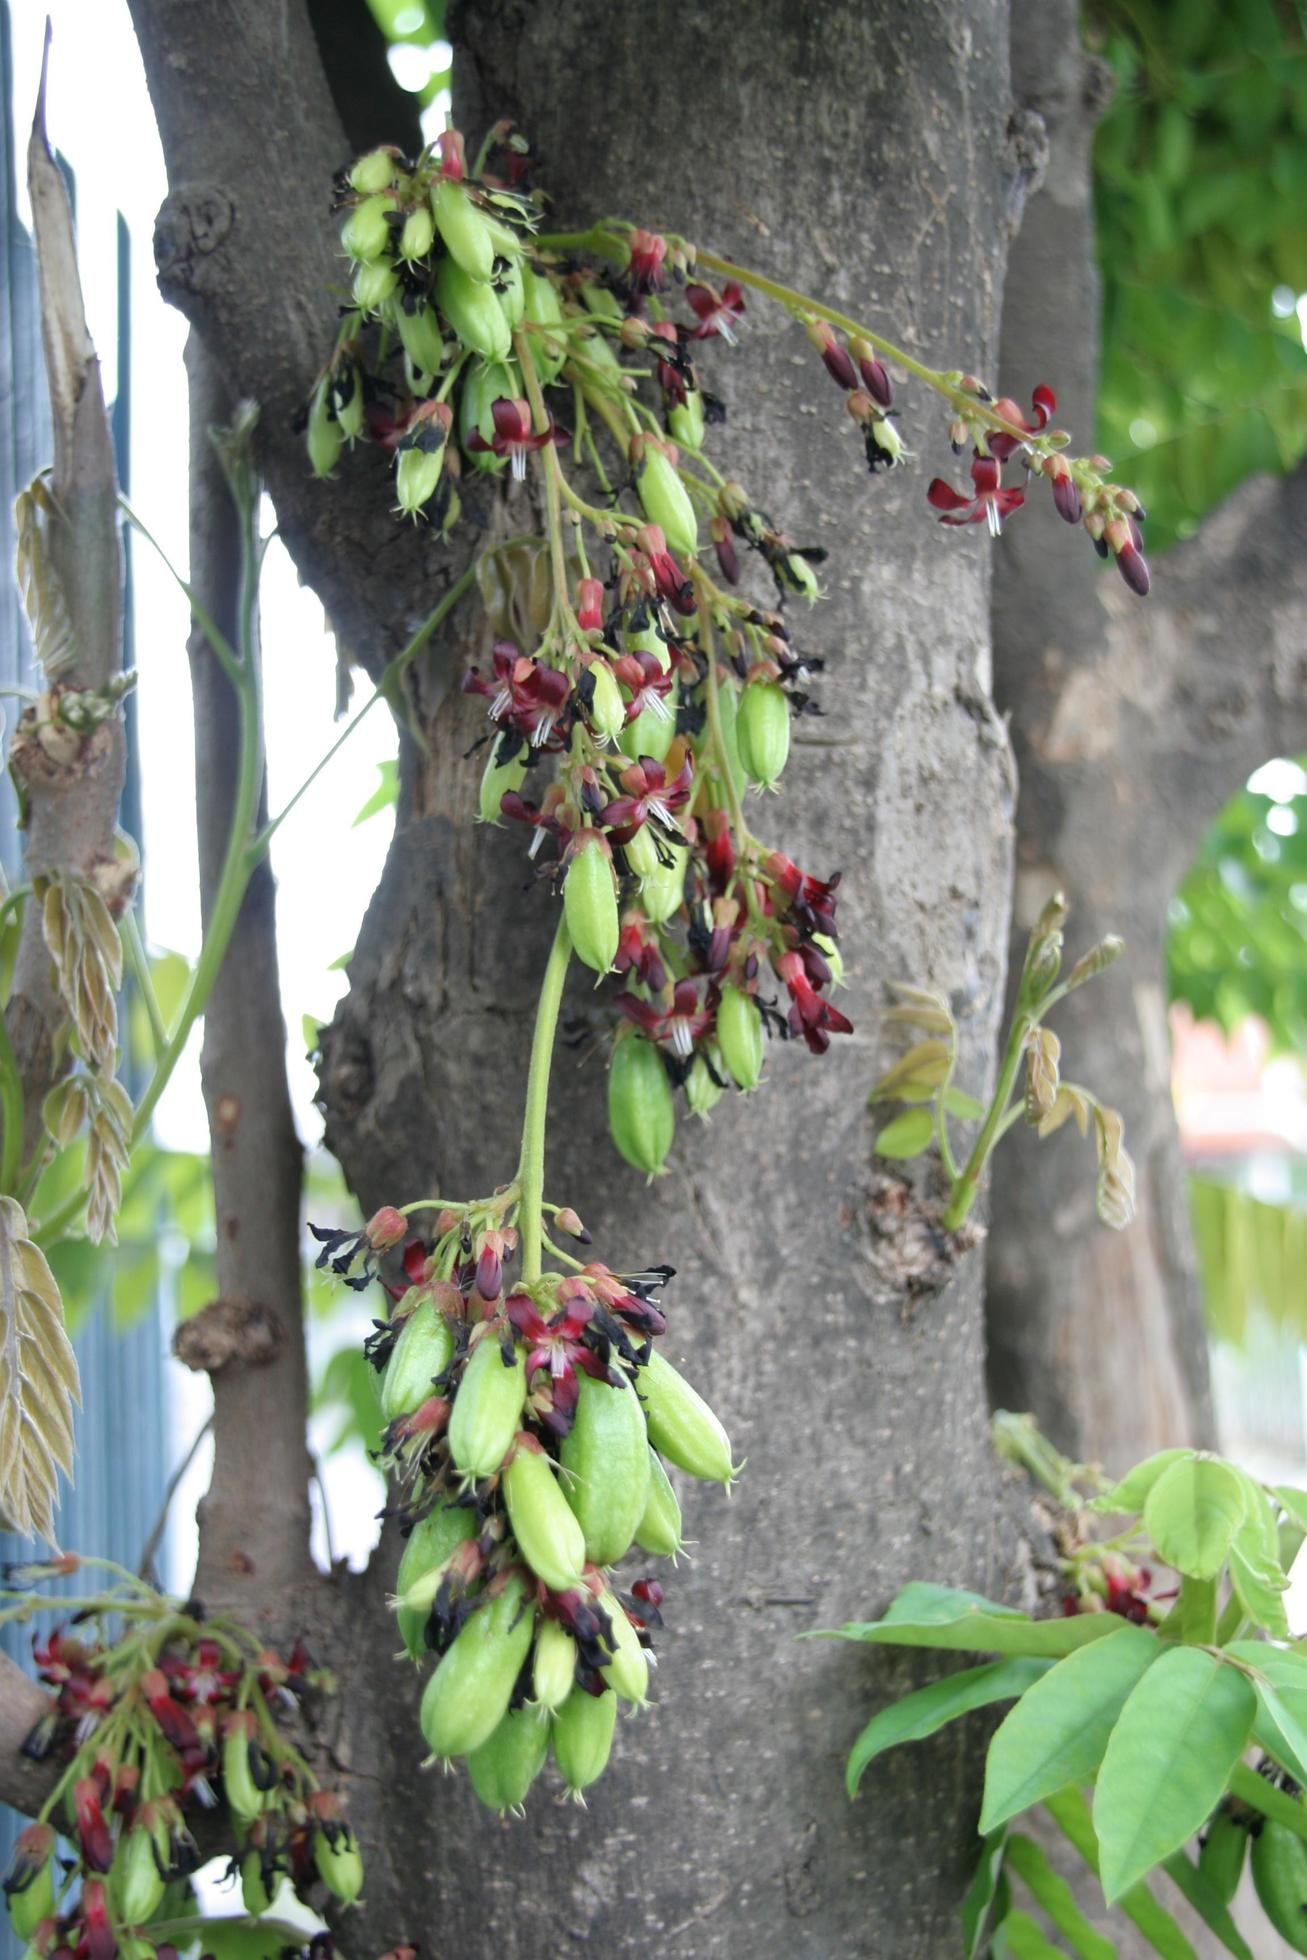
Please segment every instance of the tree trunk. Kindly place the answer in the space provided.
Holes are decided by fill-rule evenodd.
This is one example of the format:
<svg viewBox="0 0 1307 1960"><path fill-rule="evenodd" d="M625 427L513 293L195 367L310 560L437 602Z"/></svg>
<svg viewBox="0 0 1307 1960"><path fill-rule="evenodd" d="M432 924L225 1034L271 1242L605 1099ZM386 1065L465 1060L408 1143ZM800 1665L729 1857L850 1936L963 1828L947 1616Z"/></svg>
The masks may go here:
<svg viewBox="0 0 1307 1960"><path fill-rule="evenodd" d="M919 478L868 481L833 388L789 323L754 309L742 357L712 361L712 382L730 402L729 463L798 538L831 547L830 597L806 633L830 658L823 722L803 722L784 800L758 820L814 869L843 868L842 915L858 1038L825 1061L773 1049L766 1090L719 1106L711 1129L684 1124L670 1175L648 1190L612 1153L602 1119L605 1021L586 985L571 998L579 1049L557 1061L548 1188L581 1211L603 1258L676 1263L671 1347L721 1412L748 1467L735 1498L686 1493L696 1564L671 1584L656 1717L623 1725L616 1760L585 1817L539 1801L506 1841L459 1779L420 1798L401 1766L415 1761L414 1695L384 1676L383 1563L363 1587L370 1633L341 1658L369 1870L367 1932L375 1940L436 1926L451 1950L533 1956L592 1939L614 1952L924 1955L956 1951L956 1903L973 1855L978 1742L958 1739L876 1769L853 1812L840 1785L843 1754L893 1671L846 1646L794 1644L795 1633L877 1611L911 1573L998 1586L981 1348L979 1259L914 1315L874 1249L866 1091L876 1070L883 980L908 975L949 987L963 1008L972 1071L988 1067L1003 984L1011 782L1006 742L987 705L986 554L938 533L921 510ZM741 37L684 4L638 23L586 1L551 11L490 5L456 15L458 120L472 132L509 113L539 142L556 208L570 225L617 210L768 265L799 286L904 325L924 358L992 361L1007 200L1003 12L895 5L756 6ZM432 761L407 756L396 845L351 966L351 994L325 1044L329 1137L364 1205L500 1183L514 1165L526 1039L554 911L512 836L468 827L478 764L457 761L482 726L468 704L453 702L434 725ZM912 440L942 448L940 416L919 397L906 410Z"/></svg>
<svg viewBox="0 0 1307 1960"><path fill-rule="evenodd" d="M1035 498L1004 535L994 585L995 697L1010 717L1020 779L1014 943L1019 944L1049 892L1060 884L1073 902L1068 939L1073 953L1110 931L1126 938L1127 955L1109 976L1070 998L1056 1016L1067 1071L1121 1110L1139 1173L1139 1216L1126 1234L1104 1233L1094 1217L1092 1168L1073 1163L1078 1140L1067 1130L1043 1146L1024 1133L1008 1144L1016 1168L995 1181L987 1302L991 1390L996 1404L1035 1412L1058 1447L1121 1471L1155 1448L1214 1441L1205 1340L1184 1173L1170 1096L1165 945L1168 904L1209 823L1258 762L1307 742L1303 658L1305 585L1301 553L1307 473L1292 479L1250 484L1191 542L1159 562L1150 599L1140 607L1110 568L1073 547L1047 499ZM1014 84L1019 100L1044 116L1052 146L1044 188L1030 200L1013 252L1004 308L1002 388L1021 400L1043 379L1056 385L1060 419L1087 448L1093 425L1098 346L1090 146L1105 76L1080 46L1076 0L1016 0L1013 16Z"/></svg>

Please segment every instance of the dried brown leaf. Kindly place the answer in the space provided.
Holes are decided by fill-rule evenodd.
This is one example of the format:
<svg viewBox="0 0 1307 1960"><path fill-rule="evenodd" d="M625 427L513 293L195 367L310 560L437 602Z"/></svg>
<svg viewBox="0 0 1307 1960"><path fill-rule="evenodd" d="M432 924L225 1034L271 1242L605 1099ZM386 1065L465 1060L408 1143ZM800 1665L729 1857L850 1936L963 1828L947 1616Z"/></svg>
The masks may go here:
<svg viewBox="0 0 1307 1960"><path fill-rule="evenodd" d="M65 1331L62 1300L42 1251L29 1239L26 1214L14 1198L0 1195L0 1509L15 1532L54 1543L54 1510L58 1468L71 1477L73 1457L72 1407L81 1401L77 1362Z"/></svg>

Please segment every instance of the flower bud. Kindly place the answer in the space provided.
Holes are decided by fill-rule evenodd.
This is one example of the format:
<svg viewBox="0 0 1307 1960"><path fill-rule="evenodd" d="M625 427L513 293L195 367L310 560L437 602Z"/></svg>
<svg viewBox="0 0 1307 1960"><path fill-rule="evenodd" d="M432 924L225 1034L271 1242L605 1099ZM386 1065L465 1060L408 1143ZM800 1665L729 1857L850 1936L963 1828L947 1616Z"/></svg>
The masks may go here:
<svg viewBox="0 0 1307 1960"><path fill-rule="evenodd" d="M371 1248L378 1252L386 1251L401 1243L408 1231L408 1223L403 1214L394 1206L383 1206L373 1215L364 1228L364 1236Z"/></svg>
<svg viewBox="0 0 1307 1960"><path fill-rule="evenodd" d="M660 528L670 549L682 557L692 557L698 548L698 527L693 505L677 470L663 447L650 437L637 435L631 442L631 459L639 500L649 522Z"/></svg>
<svg viewBox="0 0 1307 1960"><path fill-rule="evenodd" d="M893 406L893 389L888 372L869 341L859 335L849 340L849 352L857 362L863 386L878 406L887 411Z"/></svg>
<svg viewBox="0 0 1307 1960"><path fill-rule="evenodd" d="M661 1172L675 1135L675 1112L671 1088L660 1053L654 1045L637 1035L624 1035L617 1040L609 1066L607 1104L610 1133L619 1152L629 1165L651 1177Z"/></svg>
<svg viewBox="0 0 1307 1960"><path fill-rule="evenodd" d="M760 1011L754 998L735 986L728 985L723 990L717 1014L717 1036L723 1063L727 1072L741 1090L748 1091L755 1089L761 1077L763 1062L763 1029Z"/></svg>
<svg viewBox="0 0 1307 1960"><path fill-rule="evenodd" d="M588 719L595 733L605 745L614 741L625 724L625 706L618 683L609 662L605 659L596 659L588 670L593 686L588 713Z"/></svg>
<svg viewBox="0 0 1307 1960"><path fill-rule="evenodd" d="M826 321L814 318L806 323L806 332L810 341L819 352L828 372L836 383L848 391L857 386L857 374L848 350L837 338L832 328Z"/></svg>
<svg viewBox="0 0 1307 1960"><path fill-rule="evenodd" d="M705 414L703 396L696 388L687 389L685 401L671 409L668 416L669 431L677 442L693 449L702 449L705 431Z"/></svg>
<svg viewBox="0 0 1307 1960"><path fill-rule="evenodd" d="M765 789L773 788L782 774L788 757L790 741L790 718L788 700L782 687L777 682L757 681L746 686L740 699L736 727L736 736L741 764L750 781Z"/></svg>
<svg viewBox="0 0 1307 1960"><path fill-rule="evenodd" d="M569 860L564 889L564 915L573 947L581 961L601 975L610 971L617 951L620 930L616 891L609 845L599 832L592 830L577 831L569 848Z"/></svg>
<svg viewBox="0 0 1307 1960"><path fill-rule="evenodd" d="M394 182L398 173L397 153L393 148L384 147L373 150L357 160L349 171L348 180L351 189L362 196L370 196L388 189Z"/></svg>

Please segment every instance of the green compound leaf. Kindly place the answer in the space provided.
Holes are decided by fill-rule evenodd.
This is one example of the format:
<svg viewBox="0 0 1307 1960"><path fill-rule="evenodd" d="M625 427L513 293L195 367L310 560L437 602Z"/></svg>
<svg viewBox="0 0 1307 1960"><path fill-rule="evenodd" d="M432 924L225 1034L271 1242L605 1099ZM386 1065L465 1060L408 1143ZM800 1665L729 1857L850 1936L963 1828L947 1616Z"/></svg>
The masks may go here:
<svg viewBox="0 0 1307 1960"><path fill-rule="evenodd" d="M1222 1568L1235 1535L1245 1518L1246 1496L1239 1476L1230 1466L1212 1457L1194 1456L1168 1466L1153 1485L1144 1505L1143 1523L1161 1558L1184 1576L1200 1580L1214 1579Z"/></svg>
<svg viewBox="0 0 1307 1960"><path fill-rule="evenodd" d="M968 1591L914 1581L901 1590L880 1621L847 1624L842 1628L799 1637L836 1637L878 1643L957 1651L1059 1657L1113 1634L1122 1624L1118 1616L1102 1612L1038 1621Z"/></svg>
<svg viewBox="0 0 1307 1960"><path fill-rule="evenodd" d="M1195 1453L1190 1449L1171 1448L1159 1452L1137 1465L1117 1484L1094 1500L1088 1508L1096 1512L1108 1515L1134 1515L1140 1512L1155 1483L1170 1466L1178 1461L1191 1459Z"/></svg>
<svg viewBox="0 0 1307 1960"><path fill-rule="evenodd" d="M1103 1891L1109 1904L1197 1832L1220 1798L1248 1740L1257 1710L1257 1696L1245 1675L1205 1650L1182 1646L1163 1652L1133 1690L1107 1743L1094 1797L1093 1818L1099 1842Z"/></svg>
<svg viewBox="0 0 1307 1960"><path fill-rule="evenodd" d="M1053 1663L1035 1658L1016 1658L961 1671L908 1695L879 1711L864 1728L851 1751L846 1771L846 1784L850 1797L855 1796L863 1773L873 1759L893 1746L927 1737L970 1710L1021 1696Z"/></svg>
<svg viewBox="0 0 1307 1960"><path fill-rule="evenodd" d="M1093 1778L1125 1702L1161 1651L1155 1635L1135 1626L1123 1626L1105 1638L1063 1660L1025 1693L997 1730L987 1757L984 1799L979 1827L984 1834L1069 1784L1082 1784Z"/></svg>

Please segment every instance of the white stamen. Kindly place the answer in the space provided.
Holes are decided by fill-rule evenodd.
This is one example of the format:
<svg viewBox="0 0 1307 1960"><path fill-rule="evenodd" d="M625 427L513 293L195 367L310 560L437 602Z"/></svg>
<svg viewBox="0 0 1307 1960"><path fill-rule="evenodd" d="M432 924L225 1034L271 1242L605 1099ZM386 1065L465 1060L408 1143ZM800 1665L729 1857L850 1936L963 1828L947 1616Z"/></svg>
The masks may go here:
<svg viewBox="0 0 1307 1960"><path fill-rule="evenodd" d="M526 474L526 452L524 448L514 445L511 449L511 475L513 480L520 482L525 480Z"/></svg>
<svg viewBox="0 0 1307 1960"><path fill-rule="evenodd" d="M689 1024L685 1019L677 1019L672 1024L671 1045L678 1058L687 1059L693 1050L693 1038Z"/></svg>
<svg viewBox="0 0 1307 1960"><path fill-rule="evenodd" d="M544 840L545 833L542 827L536 827L528 852L529 859L533 860L537 854Z"/></svg>
<svg viewBox="0 0 1307 1960"><path fill-rule="evenodd" d="M506 715L511 705L511 690L505 686L492 699L488 712L491 719L498 721Z"/></svg>
<svg viewBox="0 0 1307 1960"><path fill-rule="evenodd" d="M1002 526L1002 520L1000 511L996 501L992 498L987 501L986 512L988 528L991 536L997 537L1001 534Z"/></svg>

